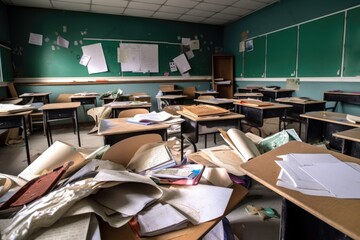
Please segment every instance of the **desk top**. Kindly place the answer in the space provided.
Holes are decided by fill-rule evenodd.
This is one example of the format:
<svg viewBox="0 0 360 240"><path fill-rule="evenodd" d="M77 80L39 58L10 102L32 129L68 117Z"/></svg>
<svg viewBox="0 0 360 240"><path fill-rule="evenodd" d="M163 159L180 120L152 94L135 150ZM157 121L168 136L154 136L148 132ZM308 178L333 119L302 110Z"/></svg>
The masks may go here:
<svg viewBox="0 0 360 240"><path fill-rule="evenodd" d="M195 94L204 95L215 95L219 93L220 92L214 91L195 91Z"/></svg>
<svg viewBox="0 0 360 240"><path fill-rule="evenodd" d="M162 240L166 240L170 239L177 240L200 239L223 218L218 218L195 226L191 224L186 228L179 230L167 233L153 237L142 238L140 239ZM110 227L107 223L100 222L101 238L106 240L111 239L118 239L121 235L121 239L134 240L140 240L134 234L128 224L120 228L114 228ZM233 184L233 191L225 212L224 216L234 209L238 203L246 197L248 190L237 184ZM186 187L191 187L190 185Z"/></svg>
<svg viewBox="0 0 360 240"><path fill-rule="evenodd" d="M292 104L299 104L303 105L312 104L321 104L321 103L325 104L326 102L327 101L319 100L309 100L303 99L296 97L288 97L286 98L279 98L275 99L276 102Z"/></svg>
<svg viewBox="0 0 360 240"><path fill-rule="evenodd" d="M149 131L166 129L171 125L167 124L159 123L155 124L147 125L140 124L128 122L126 118L113 118L111 119L104 119L100 122L98 132L99 135L104 135L102 136L111 135L123 134L137 132Z"/></svg>
<svg viewBox="0 0 360 240"><path fill-rule="evenodd" d="M79 102L67 102L65 103L54 103L46 104L41 107L40 106L40 110L49 110L66 109L73 109L77 108L81 106L81 103Z"/></svg>
<svg viewBox="0 0 360 240"><path fill-rule="evenodd" d="M257 89L261 92L293 92L296 90L290 89L277 89L279 90L273 89L265 89L261 88L263 89Z"/></svg>
<svg viewBox="0 0 360 240"><path fill-rule="evenodd" d="M178 99L185 98L188 96L186 95L164 95L160 96L156 96L156 98L165 99Z"/></svg>
<svg viewBox="0 0 360 240"><path fill-rule="evenodd" d="M264 154L245 163L240 166L245 173L252 178L308 212L342 232L355 239L360 239L360 229L359 225L360 221L360 216L359 212L360 206L360 199L344 199L306 195L296 191L276 186L277 178L281 168L276 164L274 160L281 160L276 157L277 156L290 153L330 153L342 161L360 163L360 159L348 156L304 143L295 141L290 142ZM333 176L337 178L342 176Z"/></svg>
<svg viewBox="0 0 360 240"><path fill-rule="evenodd" d="M178 111L177 113L184 117L196 122L207 121L218 121L234 119L240 119L245 118L245 116L241 114L231 112L228 114L212 116L201 117L197 117L191 116L187 114L182 111Z"/></svg>
<svg viewBox="0 0 360 240"><path fill-rule="evenodd" d="M146 102L138 103L140 102L128 101L114 101L116 102L111 102L104 105L102 106L108 107L120 109L137 108L149 108L151 107L151 103Z"/></svg>
<svg viewBox="0 0 360 240"><path fill-rule="evenodd" d="M255 92L252 92L248 93L236 93L235 92L234 97L263 97L263 94L261 93Z"/></svg>
<svg viewBox="0 0 360 240"><path fill-rule="evenodd" d="M40 93L36 93L37 92L33 93L24 93L18 96L21 97L36 97L43 96L47 96L51 94L51 92Z"/></svg>
<svg viewBox="0 0 360 240"><path fill-rule="evenodd" d="M160 90L164 93L179 93L184 91L181 89L175 89L169 90L171 89L167 90Z"/></svg>
<svg viewBox="0 0 360 240"><path fill-rule="evenodd" d="M94 98L98 98L96 97L100 95L98 94L96 95L73 95L69 97L72 99L85 99Z"/></svg>
<svg viewBox="0 0 360 240"><path fill-rule="evenodd" d="M341 95L351 95L356 96L360 95L360 92L353 92L337 91L326 91L328 92L324 92L324 94L328 94Z"/></svg>
<svg viewBox="0 0 360 240"><path fill-rule="evenodd" d="M269 105L263 106L256 106L250 105L246 103L242 103L241 101L237 100L233 102L235 105L239 105L241 106L253 108L265 110L270 109L277 109L286 108L290 108L293 106L288 104L284 104L269 102L258 102L261 103L269 103Z"/></svg>
<svg viewBox="0 0 360 240"><path fill-rule="evenodd" d="M314 111L316 112L311 112L303 114L300 115L300 117L312 119L327 122L334 123L336 124L348 126L360 128L360 124L355 124L350 122L346 120L346 116L347 114L335 112L323 111Z"/></svg>
<svg viewBox="0 0 360 240"><path fill-rule="evenodd" d="M339 138L356 142L360 142L360 128L354 128L349 130L333 133L333 136Z"/></svg>
<svg viewBox="0 0 360 240"><path fill-rule="evenodd" d="M216 98L212 99L194 99L195 102L206 103L204 104L218 105L232 103L236 100L233 99L221 98Z"/></svg>
<svg viewBox="0 0 360 240"><path fill-rule="evenodd" d="M3 117L19 116L27 115L32 113L32 110L28 111L25 111L13 113L2 113L0 114L0 118Z"/></svg>

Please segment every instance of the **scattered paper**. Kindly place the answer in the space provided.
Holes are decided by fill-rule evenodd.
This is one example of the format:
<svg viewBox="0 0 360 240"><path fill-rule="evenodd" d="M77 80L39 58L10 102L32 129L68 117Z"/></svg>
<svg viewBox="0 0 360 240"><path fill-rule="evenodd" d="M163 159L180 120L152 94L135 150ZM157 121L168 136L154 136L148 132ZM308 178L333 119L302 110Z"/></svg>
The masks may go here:
<svg viewBox="0 0 360 240"><path fill-rule="evenodd" d="M60 36L58 36L57 39L56 43L57 45L62 47L67 48L69 47L69 41L65 39Z"/></svg>
<svg viewBox="0 0 360 240"><path fill-rule="evenodd" d="M185 53L188 59L190 59L194 58L195 55L194 55L193 51L189 50L191 51L188 51Z"/></svg>
<svg viewBox="0 0 360 240"><path fill-rule="evenodd" d="M185 54L182 54L180 55L173 59L173 60L175 63L180 72L180 73L184 73L190 70L191 68L186 58Z"/></svg>
<svg viewBox="0 0 360 240"><path fill-rule="evenodd" d="M90 56L91 58L88 63L87 66L89 74L99 73L108 71L107 65L106 64L105 55L104 55L101 43L97 43L95 44L84 46L82 47L83 55Z"/></svg>
<svg viewBox="0 0 360 240"><path fill-rule="evenodd" d="M29 44L38 45L38 46L42 46L43 39L43 35L34 33L30 33L29 40Z"/></svg>
<svg viewBox="0 0 360 240"><path fill-rule="evenodd" d="M178 70L176 66L175 62L169 62L170 70L172 72L176 72Z"/></svg>
<svg viewBox="0 0 360 240"><path fill-rule="evenodd" d="M239 45L239 52L244 52L245 50L245 42L243 41L241 41Z"/></svg>
<svg viewBox="0 0 360 240"><path fill-rule="evenodd" d="M193 50L199 50L200 48L200 44L199 40L191 40L190 43L190 49Z"/></svg>
<svg viewBox="0 0 360 240"><path fill-rule="evenodd" d="M83 55L80 60L80 64L84 66L87 66L91 58L91 56Z"/></svg>
<svg viewBox="0 0 360 240"><path fill-rule="evenodd" d="M182 38L181 44L187 46L189 46L191 42L191 39L189 38Z"/></svg>

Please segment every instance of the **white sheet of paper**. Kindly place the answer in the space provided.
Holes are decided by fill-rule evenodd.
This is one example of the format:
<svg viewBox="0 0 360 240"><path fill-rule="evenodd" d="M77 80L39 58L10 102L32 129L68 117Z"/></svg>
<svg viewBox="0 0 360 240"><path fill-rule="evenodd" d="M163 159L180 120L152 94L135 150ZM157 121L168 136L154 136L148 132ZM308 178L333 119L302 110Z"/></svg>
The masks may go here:
<svg viewBox="0 0 360 240"><path fill-rule="evenodd" d="M43 40L43 36L42 34L30 33L29 40L29 44L38 45L38 46L42 46Z"/></svg>
<svg viewBox="0 0 360 240"><path fill-rule="evenodd" d="M141 54L140 58L141 60L141 64L140 71L143 72L159 72L159 68L158 61L159 63L158 56L158 45L152 44L141 44Z"/></svg>
<svg viewBox="0 0 360 240"><path fill-rule="evenodd" d="M125 72L123 71L139 72L141 71L141 67L140 62L141 64L140 55L140 44L120 44L120 53L121 71Z"/></svg>
<svg viewBox="0 0 360 240"><path fill-rule="evenodd" d="M57 39L56 43L58 44L56 45L66 48L70 47L69 46L69 41L65 39L60 36L58 36Z"/></svg>
<svg viewBox="0 0 360 240"><path fill-rule="evenodd" d="M91 58L87 66L89 74L99 73L103 72L107 72L108 70L106 62L101 43L97 43L95 44L84 46L82 46L83 55L90 56Z"/></svg>
<svg viewBox="0 0 360 240"><path fill-rule="evenodd" d="M173 60L175 63L180 72L180 73L184 73L190 70L191 68L186 58L185 54L182 54L180 55L173 59Z"/></svg>
<svg viewBox="0 0 360 240"><path fill-rule="evenodd" d="M185 53L188 59L191 59L195 57L194 53L192 52L194 51L189 50L191 51L188 51Z"/></svg>
<svg viewBox="0 0 360 240"><path fill-rule="evenodd" d="M214 186L209 185L205 185L199 184L200 185L192 186L189 188L183 188L179 189L171 187L170 190L174 192L169 192L161 199L165 202L173 206L183 214L194 224L199 224L219 217L223 215L232 193L233 189Z"/></svg>
<svg viewBox="0 0 360 240"><path fill-rule="evenodd" d="M176 66L175 62L169 62L170 70L172 72L176 72L178 70Z"/></svg>
<svg viewBox="0 0 360 240"><path fill-rule="evenodd" d="M199 50L200 48L200 44L199 40L191 40L190 43L190 49L193 50Z"/></svg>
<svg viewBox="0 0 360 240"><path fill-rule="evenodd" d="M189 46L191 41L191 39L189 38L182 38L181 44L187 46Z"/></svg>
<svg viewBox="0 0 360 240"><path fill-rule="evenodd" d="M91 56L89 56L83 55L80 60L80 64L84 66L87 66L91 58Z"/></svg>

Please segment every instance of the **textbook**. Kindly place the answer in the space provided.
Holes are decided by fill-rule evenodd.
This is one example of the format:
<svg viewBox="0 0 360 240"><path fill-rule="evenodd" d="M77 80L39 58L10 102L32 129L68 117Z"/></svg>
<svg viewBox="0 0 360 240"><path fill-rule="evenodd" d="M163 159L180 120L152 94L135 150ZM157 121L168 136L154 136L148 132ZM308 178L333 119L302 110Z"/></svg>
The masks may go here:
<svg viewBox="0 0 360 240"><path fill-rule="evenodd" d="M219 128L220 134L225 141L229 144L231 148L235 150L239 157L245 162L261 154L259 150L255 144L241 131L240 130L235 128L232 128L224 132L224 130Z"/></svg>
<svg viewBox="0 0 360 240"><path fill-rule="evenodd" d="M184 106L182 111L186 114L191 116L198 117L210 116L217 115L221 115L228 114L229 112L229 110L219 107L210 105L202 104L200 105L198 105Z"/></svg>
<svg viewBox="0 0 360 240"><path fill-rule="evenodd" d="M162 169L175 166L176 165L176 161L173 156L168 146L164 144L159 145L154 147L154 143L149 143L151 144L146 144L141 147L137 151L128 163L127 168L137 173L145 173L145 171L149 170Z"/></svg>
<svg viewBox="0 0 360 240"><path fill-rule="evenodd" d="M172 115L164 111L158 112L160 113L153 112L145 114L137 114L132 118L127 119L128 122L136 123L141 124L148 125L156 123L160 123L170 119L171 117L172 119Z"/></svg>
<svg viewBox="0 0 360 240"><path fill-rule="evenodd" d="M160 184L183 185L194 185L198 184L201 178L203 172L205 168L205 166L201 164L186 164L181 166L157 170L148 170L145 174L150 176L156 183Z"/></svg>
<svg viewBox="0 0 360 240"><path fill-rule="evenodd" d="M241 99L243 100L238 100L234 102L239 103L243 105L250 106L258 107L273 106L274 104L270 102L264 102L259 100L245 99Z"/></svg>

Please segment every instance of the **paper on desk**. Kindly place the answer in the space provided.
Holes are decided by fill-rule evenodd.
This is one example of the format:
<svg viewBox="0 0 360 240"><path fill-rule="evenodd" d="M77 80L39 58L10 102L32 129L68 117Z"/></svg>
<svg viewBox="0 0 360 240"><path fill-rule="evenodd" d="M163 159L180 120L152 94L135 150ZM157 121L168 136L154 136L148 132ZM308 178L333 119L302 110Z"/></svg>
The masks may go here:
<svg viewBox="0 0 360 240"><path fill-rule="evenodd" d="M187 217L188 217L189 221L195 225L221 217L224 213L231 196L233 189L214 186L208 185L204 185L200 184L195 186L180 188L176 188L172 187L169 189L161 200L162 201L168 203L174 207Z"/></svg>

